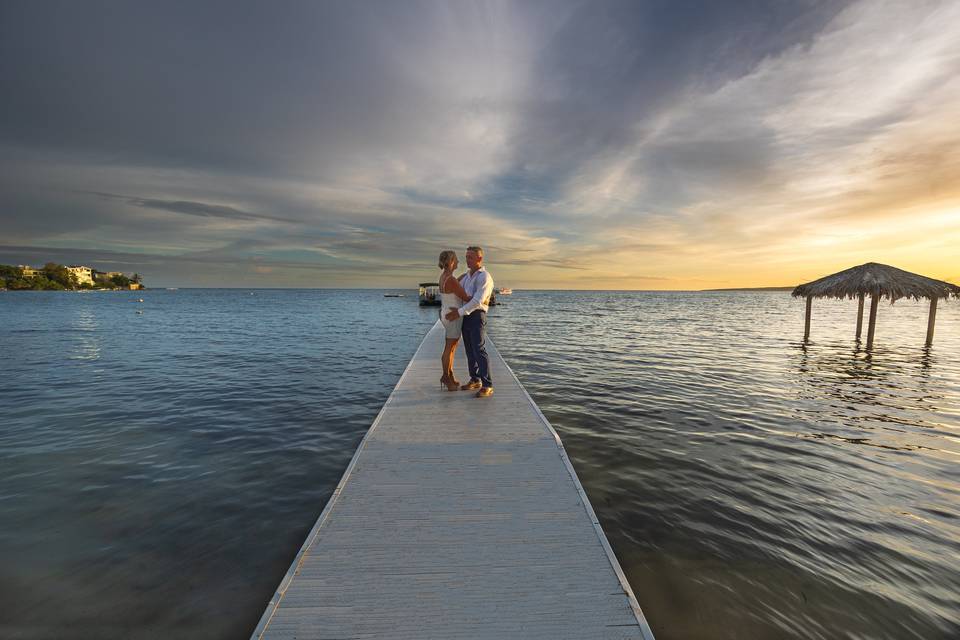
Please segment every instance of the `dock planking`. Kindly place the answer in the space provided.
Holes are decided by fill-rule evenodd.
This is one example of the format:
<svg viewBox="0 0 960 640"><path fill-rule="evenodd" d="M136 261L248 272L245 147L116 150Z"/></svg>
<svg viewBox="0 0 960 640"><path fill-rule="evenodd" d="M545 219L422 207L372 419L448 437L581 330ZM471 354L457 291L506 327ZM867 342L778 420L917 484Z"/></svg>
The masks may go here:
<svg viewBox="0 0 960 640"><path fill-rule="evenodd" d="M341 480L263 614L251 638L275 640L416 639L541 639L653 640L653 636L557 434L488 339L495 395L477 400L472 392L441 392L439 383L443 330L438 321L427 334L359 446ZM462 350L457 355L456 367L461 373L467 368Z"/></svg>

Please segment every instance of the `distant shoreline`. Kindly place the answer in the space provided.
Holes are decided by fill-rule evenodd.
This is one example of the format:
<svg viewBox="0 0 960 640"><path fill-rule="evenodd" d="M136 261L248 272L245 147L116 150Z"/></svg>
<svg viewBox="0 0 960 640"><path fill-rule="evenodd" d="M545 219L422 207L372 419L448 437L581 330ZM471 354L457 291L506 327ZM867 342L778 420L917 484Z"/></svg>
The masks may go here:
<svg viewBox="0 0 960 640"><path fill-rule="evenodd" d="M712 292L735 291L783 291L788 292L794 290L795 286L788 286L784 287L745 287L731 288L709 289L703 289L702 292Z"/></svg>
<svg viewBox="0 0 960 640"><path fill-rule="evenodd" d="M278 287L244 286L203 287L189 286L171 287L155 286L149 290L195 290L200 291L204 290L269 291L387 291L392 292L399 291L408 292L417 290L415 288L401 287ZM590 292L613 293L695 293L718 292L759 291L780 291L789 292L794 290L793 286L785 287L745 287L710 289L548 289L526 288L522 291L535 292ZM130 289L118 288L85 289L91 291L107 291L111 290L126 291ZM148 287L141 287L140 291L147 291ZM0 290L13 290L0 287ZM72 289L64 289L68 291L76 291ZM34 289L24 289L30 291Z"/></svg>

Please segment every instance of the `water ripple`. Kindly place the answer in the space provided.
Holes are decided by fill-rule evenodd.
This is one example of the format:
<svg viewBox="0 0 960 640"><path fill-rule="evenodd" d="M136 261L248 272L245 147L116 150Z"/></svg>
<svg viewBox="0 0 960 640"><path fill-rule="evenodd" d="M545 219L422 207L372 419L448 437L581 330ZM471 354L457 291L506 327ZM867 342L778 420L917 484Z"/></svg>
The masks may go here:
<svg viewBox="0 0 960 640"><path fill-rule="evenodd" d="M560 434L659 640L674 638L960 638L960 583L957 456L960 452L960 364L952 356L960 345L960 315L956 305L938 319L937 342L931 350L923 348L926 306L907 302L883 309L876 350L867 355L852 339L853 318L849 304L817 301L811 344L800 343L804 305L780 293L685 294L681 293L522 292L497 311L489 326L501 351Z"/></svg>
<svg viewBox="0 0 960 640"><path fill-rule="evenodd" d="M960 465L960 305L941 305L934 348L922 347L926 308L906 301L882 308L876 351L867 355L852 339L855 305L817 301L811 344L800 343L804 304L780 293L517 292L491 313L490 329L499 348L558 431L658 639L817 638L960 638ZM0 421L0 595L5 604L0 637L246 638L436 312L370 291L180 290L82 295L55 292L0 295L0 366L9 376Z"/></svg>

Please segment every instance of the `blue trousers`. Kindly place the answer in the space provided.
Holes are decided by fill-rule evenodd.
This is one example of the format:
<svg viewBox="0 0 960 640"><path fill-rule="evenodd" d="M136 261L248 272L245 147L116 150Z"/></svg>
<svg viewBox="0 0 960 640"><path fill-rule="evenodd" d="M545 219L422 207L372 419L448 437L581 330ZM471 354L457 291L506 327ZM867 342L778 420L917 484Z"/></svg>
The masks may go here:
<svg viewBox="0 0 960 640"><path fill-rule="evenodd" d="M486 320L486 312L475 310L470 314L463 317L462 334L464 347L466 354L471 381L479 380L483 387L492 387L488 355L485 348Z"/></svg>

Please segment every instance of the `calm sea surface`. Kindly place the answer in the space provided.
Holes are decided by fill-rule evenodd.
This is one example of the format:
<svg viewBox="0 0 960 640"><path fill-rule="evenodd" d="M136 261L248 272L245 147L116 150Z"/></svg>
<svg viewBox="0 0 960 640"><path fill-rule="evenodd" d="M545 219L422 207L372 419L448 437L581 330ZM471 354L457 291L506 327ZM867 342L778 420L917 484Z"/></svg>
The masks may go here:
<svg viewBox="0 0 960 640"><path fill-rule="evenodd" d="M935 345L925 351L926 305L905 301L880 307L876 350L869 357L853 342L856 302L815 301L811 344L801 345L803 304L784 293L517 292L491 313L490 329L497 346L560 435L658 639L960 638L960 302L940 304ZM435 315L417 306L415 296L383 299L381 291L289 290L153 290L97 293L0 292L0 369L5 375L0 415L0 638L246 638Z"/></svg>

